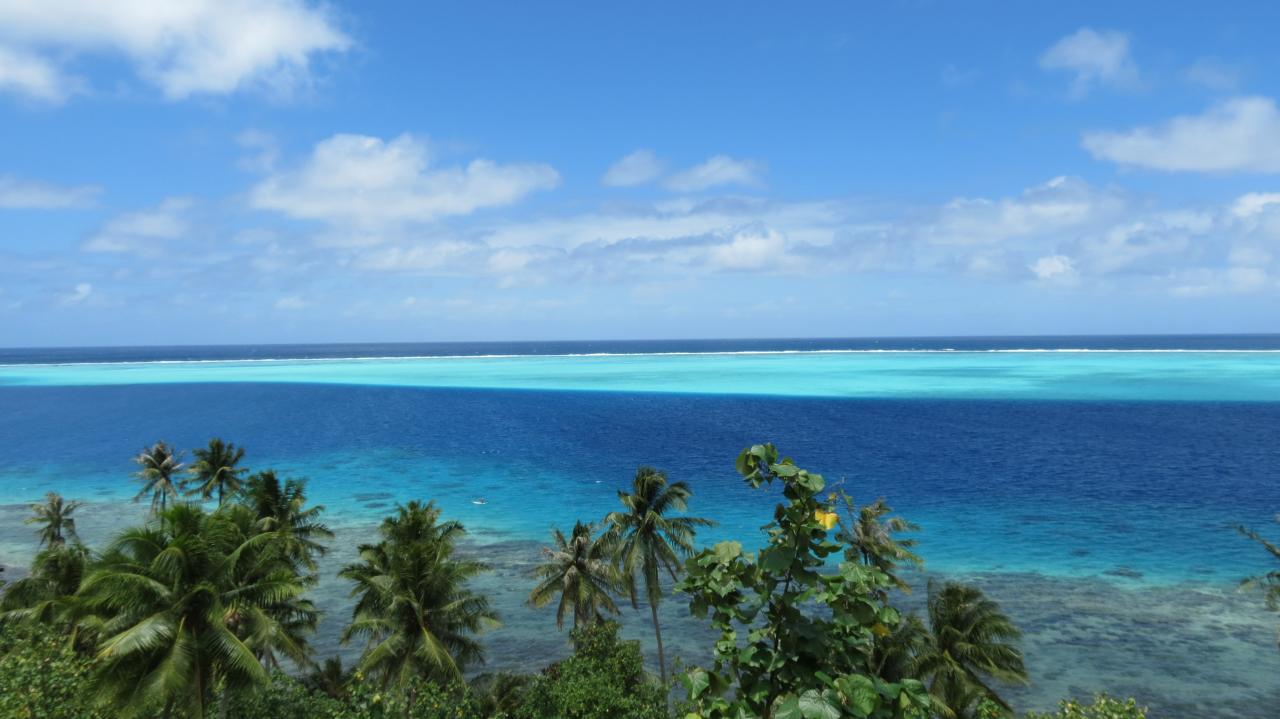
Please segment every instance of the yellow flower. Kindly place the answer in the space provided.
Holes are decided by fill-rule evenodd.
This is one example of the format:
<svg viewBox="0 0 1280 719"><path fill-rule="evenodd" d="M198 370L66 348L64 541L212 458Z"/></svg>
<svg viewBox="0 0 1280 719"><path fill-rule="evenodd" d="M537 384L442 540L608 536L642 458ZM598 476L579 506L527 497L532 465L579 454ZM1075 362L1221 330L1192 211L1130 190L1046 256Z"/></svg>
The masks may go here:
<svg viewBox="0 0 1280 719"><path fill-rule="evenodd" d="M839 521L839 516L834 512L829 512L819 509L814 512L814 519L822 526L824 530L830 531Z"/></svg>

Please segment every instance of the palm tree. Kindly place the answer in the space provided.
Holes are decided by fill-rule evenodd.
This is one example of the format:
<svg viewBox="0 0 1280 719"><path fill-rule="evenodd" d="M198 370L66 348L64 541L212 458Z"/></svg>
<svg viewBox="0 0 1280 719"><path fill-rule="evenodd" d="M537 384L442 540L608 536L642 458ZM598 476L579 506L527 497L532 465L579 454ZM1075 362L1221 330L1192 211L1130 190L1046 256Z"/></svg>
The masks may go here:
<svg viewBox="0 0 1280 719"><path fill-rule="evenodd" d="M341 699L347 696L348 692L347 685L351 674L345 669L339 656L330 656L305 678L305 684L314 691L321 693L335 699Z"/></svg>
<svg viewBox="0 0 1280 719"><path fill-rule="evenodd" d="M503 673L483 674L474 678L470 683L470 688L479 705L480 717L502 717L515 716L524 699L526 691L534 678L528 675Z"/></svg>
<svg viewBox="0 0 1280 719"><path fill-rule="evenodd" d="M67 502L57 493L51 491L47 493L45 502L29 505L35 516L25 520L25 524L39 524L43 525L38 532L40 539L40 546L58 547L64 545L68 537L78 543L75 521L71 515L81 506L80 502L73 501Z"/></svg>
<svg viewBox="0 0 1280 719"><path fill-rule="evenodd" d="M1273 570L1269 572L1243 580L1241 584L1241 589L1262 589L1268 608L1274 611L1280 609L1280 570ZM1273 558L1280 560L1280 547L1264 538L1254 530L1237 525L1236 529L1244 536L1260 544ZM1280 635L1277 635L1277 644L1280 645ZM1280 515L1276 515L1276 521L1280 523Z"/></svg>
<svg viewBox="0 0 1280 719"><path fill-rule="evenodd" d="M381 542L359 546L359 562L344 567L338 575L354 583L351 596L357 598L351 621L341 636L344 643L361 636L367 643L357 669L382 681L383 685L405 690L418 677L439 680L460 680L467 665L483 662L483 649L473 635L494 624L498 621L486 597L472 592L464 585L486 568L481 563L455 558L455 543L466 531L458 521L439 521L440 511L433 503L408 502L380 524Z"/></svg>
<svg viewBox="0 0 1280 719"><path fill-rule="evenodd" d="M88 569L90 559L89 550L79 543L53 545L38 553L33 561L30 574L9 584L0 598L0 621L33 622L48 624L58 624L71 631L74 644L76 637L73 627L80 616L80 605L75 596Z"/></svg>
<svg viewBox="0 0 1280 719"><path fill-rule="evenodd" d="M544 547L542 551L546 561L534 570L534 575L541 580L529 595L529 604L541 608L559 594L556 616L557 627L562 629L566 612L571 606L573 614L573 630L603 619L604 614L619 612L611 594L624 592L624 580L612 558L608 542L601 538L593 538L594 526L580 521L576 523L568 540L558 528L551 530L555 547Z"/></svg>
<svg viewBox="0 0 1280 719"><path fill-rule="evenodd" d="M134 475L144 486L135 497L133 501L138 501L149 494L151 498L151 514L164 514L169 499L177 500L178 494L178 477L184 467L181 461L180 453L162 441L158 441L151 447L143 450L135 459L140 468Z"/></svg>
<svg viewBox="0 0 1280 719"><path fill-rule="evenodd" d="M1028 681L1021 651L1013 644L1022 634L994 601L975 587L947 581L940 590L931 583L929 587L928 608L929 634L911 663L911 675L927 681L938 713L949 718L969 717L983 699L991 700L1009 712L1010 707L987 682L986 677L1019 685Z"/></svg>
<svg viewBox="0 0 1280 719"><path fill-rule="evenodd" d="M196 461L190 467L192 488L187 493L200 495L202 499L209 500L216 492L218 499L218 506L222 506L228 493L234 493L240 489L240 477L246 470L237 466L245 454L244 448L237 448L233 443L225 443L219 438L210 439L207 448L192 450Z"/></svg>
<svg viewBox="0 0 1280 719"><path fill-rule="evenodd" d="M880 570L885 573L896 587L905 592L911 592L908 583L896 574L898 566L905 564L920 568L924 560L910 550L917 544L914 539L898 539L895 534L918 531L920 527L901 517L887 517L893 511L882 498L858 509L847 494L839 492L849 519L836 538L847 545L846 558Z"/></svg>
<svg viewBox="0 0 1280 719"><path fill-rule="evenodd" d="M259 530L274 533L281 550L299 567L315 572L315 558L324 555L328 549L318 539L332 539L334 535L319 519L325 508L321 505L306 507L306 480L288 479L283 484L272 469L249 476L244 485L242 501L257 515Z"/></svg>
<svg viewBox="0 0 1280 719"><path fill-rule="evenodd" d="M661 574L665 570L674 582L680 569L680 558L691 555L697 527L715 525L711 520L694 517L671 517L668 513L685 511L692 492L685 481L669 483L665 473L652 467L641 466L634 476L631 494L619 490L618 497L626 510L607 514L606 541L622 569L632 605L638 608L638 582L642 581L651 613L658 651L660 674L663 686L667 685L664 650L657 611L662 597Z"/></svg>
<svg viewBox="0 0 1280 719"><path fill-rule="evenodd" d="M244 508L230 508L209 515L197 506L179 504L166 510L160 523L125 530L110 544L98 567L85 579L78 595L97 618L96 630L100 638L94 680L102 701L121 716L178 714L203 719L214 687L222 686L225 694L265 682L268 676L258 658L263 650L286 650L280 637L288 633L274 626L289 618L279 616L278 609L299 598L307 585L274 550L269 534L253 532L254 517Z"/></svg>

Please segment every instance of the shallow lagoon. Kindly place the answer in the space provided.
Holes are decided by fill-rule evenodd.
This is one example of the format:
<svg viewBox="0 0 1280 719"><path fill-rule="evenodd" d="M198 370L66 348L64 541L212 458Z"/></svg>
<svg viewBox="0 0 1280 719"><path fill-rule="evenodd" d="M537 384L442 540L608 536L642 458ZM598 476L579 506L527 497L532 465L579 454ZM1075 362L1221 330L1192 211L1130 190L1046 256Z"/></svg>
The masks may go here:
<svg viewBox="0 0 1280 719"><path fill-rule="evenodd" d="M325 570L333 572L398 500L432 498L472 530L471 549L496 567L483 583L507 619L493 637L490 668L535 668L566 649L551 614L523 607L527 570L548 527L603 515L638 463L651 462L694 484L696 511L722 522L705 540L752 537L771 511L772 498L746 490L732 470L732 458L744 444L768 439L862 499L882 496L923 527L920 550L933 574L974 576L1023 624L1034 686L1013 692L1028 707L1045 707L1061 696L1102 689L1135 694L1180 716L1265 717L1276 703L1280 656L1273 643L1276 617L1233 589L1240 576L1268 569L1265 554L1230 531L1234 521L1269 530L1280 499L1280 403L1276 402L1280 357L1274 353L945 353L935 352L572 358L500 358L0 367L0 564L22 566L33 549L24 506L50 488L95 503L83 510L82 531L93 542L142 517L146 507L131 504L130 456L159 437L189 448L216 434L247 444L249 464L304 476L341 535ZM705 649L704 635L675 600L666 606L677 652L696 660ZM318 590L330 638L342 623L347 588L331 579ZM1239 699L1231 706L1200 706L1225 686ZM643 634L643 621L630 621L630 633Z"/></svg>

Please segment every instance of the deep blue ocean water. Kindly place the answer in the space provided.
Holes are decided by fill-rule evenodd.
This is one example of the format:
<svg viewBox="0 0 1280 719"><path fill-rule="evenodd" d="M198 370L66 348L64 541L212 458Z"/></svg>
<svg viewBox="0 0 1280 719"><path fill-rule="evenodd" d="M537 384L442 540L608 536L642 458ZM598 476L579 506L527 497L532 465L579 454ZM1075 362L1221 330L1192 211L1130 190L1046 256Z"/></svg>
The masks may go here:
<svg viewBox="0 0 1280 719"><path fill-rule="evenodd" d="M1280 503L1280 402L1271 399L1280 337L1253 337L1010 338L665 342L0 350L0 404L0 564L20 568L32 554L30 528L19 524L26 505L51 489L88 501L82 531L91 542L143 517L146 506L133 504L132 455L159 438L189 449L217 435L247 447L246 464L310 478L310 491L344 539L330 568L400 500L432 499L470 528L476 551L504 569L494 587L513 635L546 640L533 658L495 648L497 665L538 666L562 646L550 618L519 607L529 583L524 573L550 527L604 516L639 464L653 464L694 487L693 511L721 522L703 535L707 544L729 536L750 543L772 512L773 497L745 488L732 465L742 446L767 440L863 501L881 497L922 527L919 549L932 573L978 577L1029 626L1028 653L1038 683L1018 696L1041 708L1066 693L1129 689L1157 706L1199 711L1204 716L1275 716L1235 706L1229 714L1195 703L1200 689L1235 678L1242 692L1273 701L1280 669L1270 617L1233 587L1241 577L1271 569L1263 552L1234 533L1235 522L1271 531ZM175 361L518 355L553 355L856 350L954 350L964 355L965 381L981 384L986 365L973 352L1021 350L1196 350L1186 355L1119 352L1076 359L1065 382L1106 384L1108 374L1124 374L1126 387L1142 386L1140 370L1158 368L1156 399L1107 399L1109 390L1041 399L1030 389L1004 398L932 393L926 378L916 391L886 396L780 396L767 392L769 365L749 365L761 392L643 391L666 371L712 361L731 374L737 360L698 357L673 364L627 364L625 385L611 375L606 391L349 383L273 381L268 374L237 382L238 364L209 381L148 380L143 375L171 371ZM130 363L138 382L95 384L78 362ZM1134 633L1159 631L1170 645L1148 648L1136 660L1123 652L1127 626ZM1052 353L1016 354L1018 375L1055 372ZM321 588L333 628L340 627L345 588L331 581ZM874 356L877 373L893 373L899 355ZM504 382L526 377L524 365L503 364ZM555 371L572 373L578 359L560 358ZM698 653L693 628L684 635L690 656ZM991 364L992 382L1008 371L1007 364ZM1196 382L1239 377L1234 387ZM770 361L809 362L811 356L796 354ZM1213 367L1213 377L1194 377L1201 367ZM804 364L801 374L826 367Z"/></svg>

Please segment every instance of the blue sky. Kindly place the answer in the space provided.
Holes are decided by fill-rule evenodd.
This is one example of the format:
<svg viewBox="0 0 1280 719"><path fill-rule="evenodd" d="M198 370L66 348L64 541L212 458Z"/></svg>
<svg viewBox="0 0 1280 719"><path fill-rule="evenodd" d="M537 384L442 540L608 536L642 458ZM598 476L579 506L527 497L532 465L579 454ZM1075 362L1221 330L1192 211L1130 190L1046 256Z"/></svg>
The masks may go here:
<svg viewBox="0 0 1280 719"><path fill-rule="evenodd" d="M1280 55L1273 51L1279 13L1268 3L593 3L326 3L303 1L0 0L0 346L246 342L1280 331Z"/></svg>

